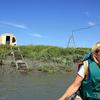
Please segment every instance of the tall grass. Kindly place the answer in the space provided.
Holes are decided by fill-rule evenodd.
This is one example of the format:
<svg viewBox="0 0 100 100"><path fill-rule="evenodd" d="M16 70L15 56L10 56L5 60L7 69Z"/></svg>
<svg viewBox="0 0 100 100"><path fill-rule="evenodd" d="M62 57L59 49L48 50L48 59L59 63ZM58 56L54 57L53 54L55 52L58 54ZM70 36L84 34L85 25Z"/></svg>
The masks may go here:
<svg viewBox="0 0 100 100"><path fill-rule="evenodd" d="M39 63L38 65L37 63L37 68L40 72L41 69L41 71L54 72L62 70L66 71L70 71L72 70L71 66L73 66L73 62L74 63L82 59L83 59L84 55L90 51L92 49L88 48L63 48L54 46L50 46L38 45L36 46L32 45L29 45L25 46L16 46L20 48L22 54L25 59L29 59L31 61L38 61ZM3 59L7 57L5 56L8 56L11 51L9 46L7 45L2 45L0 48L0 59ZM15 46L14 48L16 48Z"/></svg>

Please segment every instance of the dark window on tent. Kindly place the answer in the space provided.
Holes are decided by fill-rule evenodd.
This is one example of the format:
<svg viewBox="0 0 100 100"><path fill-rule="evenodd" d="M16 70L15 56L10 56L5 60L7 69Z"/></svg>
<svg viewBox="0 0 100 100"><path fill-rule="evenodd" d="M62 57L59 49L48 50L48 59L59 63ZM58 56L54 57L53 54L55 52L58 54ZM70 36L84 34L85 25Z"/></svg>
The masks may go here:
<svg viewBox="0 0 100 100"><path fill-rule="evenodd" d="M12 39L12 43L16 42L16 40L14 36Z"/></svg>
<svg viewBox="0 0 100 100"><path fill-rule="evenodd" d="M10 44L10 36L6 36L6 44Z"/></svg>

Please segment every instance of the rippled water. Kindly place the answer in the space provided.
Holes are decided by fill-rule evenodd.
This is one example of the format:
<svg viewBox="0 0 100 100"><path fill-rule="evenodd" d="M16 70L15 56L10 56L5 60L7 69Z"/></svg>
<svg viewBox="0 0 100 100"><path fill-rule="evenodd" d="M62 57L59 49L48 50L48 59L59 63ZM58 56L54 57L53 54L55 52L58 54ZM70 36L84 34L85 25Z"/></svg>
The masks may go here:
<svg viewBox="0 0 100 100"><path fill-rule="evenodd" d="M0 75L0 100L57 100L63 93L68 85L72 82L74 75L73 73L59 74L61 73L57 74L50 74L38 72L34 72L26 74L27 73L21 73L19 72L15 74L4 75Z"/></svg>

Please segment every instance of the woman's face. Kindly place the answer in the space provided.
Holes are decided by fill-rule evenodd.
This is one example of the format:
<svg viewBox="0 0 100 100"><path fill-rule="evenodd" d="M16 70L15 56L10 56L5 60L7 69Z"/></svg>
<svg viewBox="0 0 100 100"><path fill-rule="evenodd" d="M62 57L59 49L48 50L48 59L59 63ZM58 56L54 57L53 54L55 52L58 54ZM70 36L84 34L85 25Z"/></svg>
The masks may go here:
<svg viewBox="0 0 100 100"><path fill-rule="evenodd" d="M99 63L100 61L100 50L99 52L95 54L96 58L98 61Z"/></svg>

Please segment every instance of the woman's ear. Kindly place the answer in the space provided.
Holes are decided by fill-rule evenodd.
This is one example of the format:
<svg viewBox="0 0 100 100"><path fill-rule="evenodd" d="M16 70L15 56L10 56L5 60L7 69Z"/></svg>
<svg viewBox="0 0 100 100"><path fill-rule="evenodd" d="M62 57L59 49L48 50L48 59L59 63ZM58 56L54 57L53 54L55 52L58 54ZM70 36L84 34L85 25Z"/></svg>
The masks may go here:
<svg viewBox="0 0 100 100"><path fill-rule="evenodd" d="M94 53L94 57L98 58L97 57L98 53Z"/></svg>
<svg viewBox="0 0 100 100"><path fill-rule="evenodd" d="M95 53L94 55L93 53L93 58L96 63L98 63L97 57L98 59L97 53Z"/></svg>

